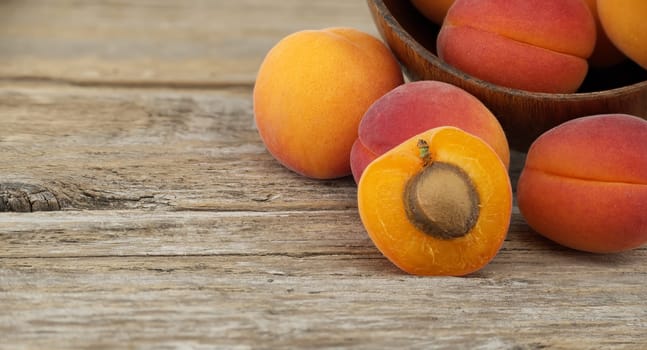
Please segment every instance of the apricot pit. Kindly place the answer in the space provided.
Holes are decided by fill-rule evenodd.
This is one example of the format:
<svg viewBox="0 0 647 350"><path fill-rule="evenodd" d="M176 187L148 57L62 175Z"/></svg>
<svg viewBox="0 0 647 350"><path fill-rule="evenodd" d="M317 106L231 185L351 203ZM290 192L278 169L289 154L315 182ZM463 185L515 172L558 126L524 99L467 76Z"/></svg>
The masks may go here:
<svg viewBox="0 0 647 350"><path fill-rule="evenodd" d="M426 167L409 181L405 193L406 209L409 219L422 231L432 236L443 239L459 238L465 235L473 228L479 213L479 204L478 195L469 177L461 168L448 163L434 162Z"/></svg>

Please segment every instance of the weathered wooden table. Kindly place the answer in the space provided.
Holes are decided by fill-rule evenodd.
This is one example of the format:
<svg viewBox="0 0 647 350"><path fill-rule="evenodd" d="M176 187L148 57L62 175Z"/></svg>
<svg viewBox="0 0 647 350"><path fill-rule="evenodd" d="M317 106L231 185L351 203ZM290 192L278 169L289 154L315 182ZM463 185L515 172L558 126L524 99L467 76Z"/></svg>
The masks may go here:
<svg viewBox="0 0 647 350"><path fill-rule="evenodd" d="M344 25L377 34L364 1L329 0L324 2L284 1L128 1L0 0L0 212L0 347L10 349L79 348L221 348L233 349L334 347L345 348L461 348L496 349L647 348L647 247L616 255L590 255L562 248L532 233L516 208L507 240L497 258L482 271L464 278L427 278L405 275L389 263L373 246L359 221L353 180L315 181L300 177L280 166L265 150L253 125L251 93L255 74L266 51L282 37L296 30ZM523 158L516 153L511 172L515 180Z"/></svg>

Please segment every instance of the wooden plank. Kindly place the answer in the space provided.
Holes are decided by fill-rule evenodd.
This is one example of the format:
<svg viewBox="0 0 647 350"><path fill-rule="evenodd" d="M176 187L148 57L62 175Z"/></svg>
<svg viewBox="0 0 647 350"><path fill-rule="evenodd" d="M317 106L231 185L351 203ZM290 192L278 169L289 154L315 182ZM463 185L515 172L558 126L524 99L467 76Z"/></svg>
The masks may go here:
<svg viewBox="0 0 647 350"><path fill-rule="evenodd" d="M214 1L192 0L183 1L163 0L149 0L130 2L112 1L28 0L24 1L0 1L0 80L11 81L21 80L40 81L46 80L83 85L106 85L216 87L226 85L251 85L262 59L268 50L283 37L298 30L317 29L334 26L351 26L378 36L365 1L332 0L311 2L297 0L275 1L241 0L234 1L220 0Z"/></svg>
<svg viewBox="0 0 647 350"><path fill-rule="evenodd" d="M176 211L172 212L160 211L120 210L45 212L29 214L3 214L0 224L0 244L8 249L0 252L0 257L9 258L32 257L70 257L180 255L254 255L273 254L295 256L334 255L372 255L377 254L363 228L356 209L345 210L273 211L256 212L244 211ZM519 214L514 213L509 235L503 250L515 254L521 252L516 263L531 264L541 261L544 254L557 248L531 232ZM646 253L639 249L630 254L596 258L591 261L603 261L607 259L613 264L624 263L623 258ZM530 258L538 260L533 263Z"/></svg>
<svg viewBox="0 0 647 350"><path fill-rule="evenodd" d="M346 254L344 255L372 255L377 254L363 230L356 210L334 211L270 211L264 212L236 211L203 212L197 211L180 211L176 212L131 210L125 211L102 210L98 211L77 211L24 214L5 214L0 225L0 245L12 248L0 253L0 257L14 258L27 257L71 257L177 255L276 255L299 256Z"/></svg>
<svg viewBox="0 0 647 350"><path fill-rule="evenodd" d="M0 179L0 199L4 188L22 188L26 194L35 188L54 196L61 209L105 209L133 208L175 210L232 210L341 209L354 207L356 188L351 178L329 181L309 180L295 174L278 164L265 149L254 127L250 92L234 90L197 91L170 93L162 91L129 89L113 90L54 87L20 89L14 86L0 89L0 161L2 172ZM9 193L5 189L4 199L8 201Z"/></svg>
<svg viewBox="0 0 647 350"><path fill-rule="evenodd" d="M363 259L353 255L293 256L285 255L243 255L174 257L132 257L1 259L0 275L3 312L0 316L0 329L5 344L20 344L25 348L112 348L116 347L149 348L169 347L286 348L348 347L365 348L419 348L542 349L641 348L647 345L645 318L647 307L644 297L644 273L625 268L618 271L600 260L580 270L542 263L496 266L473 278L419 278L401 274L375 255ZM553 261L577 261L581 256L565 254Z"/></svg>
<svg viewBox="0 0 647 350"><path fill-rule="evenodd" d="M343 210L299 211L164 211L118 210L42 212L33 214L4 213L0 222L0 248L0 258L12 259L29 258L75 258L147 256L284 256L299 257L344 255L372 258L379 254L364 231L356 209ZM531 232L519 213L515 210L507 238L498 256L488 269L493 272L521 274L526 272L553 275L556 279L563 270L583 272L593 278L602 271L644 275L647 270L638 263L647 255L647 247L620 254L601 255L580 253L558 246Z"/></svg>

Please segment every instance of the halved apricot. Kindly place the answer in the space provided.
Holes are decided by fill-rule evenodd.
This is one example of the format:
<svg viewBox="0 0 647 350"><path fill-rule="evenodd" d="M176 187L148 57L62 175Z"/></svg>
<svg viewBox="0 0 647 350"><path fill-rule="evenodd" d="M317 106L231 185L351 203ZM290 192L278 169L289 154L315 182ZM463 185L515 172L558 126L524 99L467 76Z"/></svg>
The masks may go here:
<svg viewBox="0 0 647 350"><path fill-rule="evenodd" d="M510 180L505 166L495 151L481 139L455 127L439 127L419 134L390 150L370 163L364 172L358 186L358 204L361 220L372 241L385 257L405 272L417 275L465 275L481 269L495 257L503 243L510 223L512 204L512 193Z"/></svg>

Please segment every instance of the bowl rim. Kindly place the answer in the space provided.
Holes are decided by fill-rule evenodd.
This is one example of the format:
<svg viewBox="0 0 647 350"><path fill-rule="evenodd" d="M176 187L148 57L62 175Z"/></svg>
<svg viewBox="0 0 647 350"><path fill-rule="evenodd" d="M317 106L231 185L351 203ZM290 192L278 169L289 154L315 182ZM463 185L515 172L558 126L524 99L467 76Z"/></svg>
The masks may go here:
<svg viewBox="0 0 647 350"><path fill-rule="evenodd" d="M596 98L602 95L608 96L613 95L621 96L621 95L640 92L647 89L647 80L624 86L603 90L582 92L566 93L556 93L536 92L506 87L488 82L468 74L450 65L442 60L435 54L430 51L421 44L408 32L404 28L386 5L383 0L366 0L374 5L378 13L384 21L396 35L401 42L434 66L438 67L457 79L464 80L469 80L481 88L488 89L515 96L531 97L539 99L544 99L567 98L577 100L584 100L592 98ZM391 49L391 45L382 32L383 28L377 28ZM398 0L401 1L411 1L409 0Z"/></svg>

